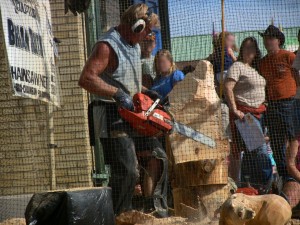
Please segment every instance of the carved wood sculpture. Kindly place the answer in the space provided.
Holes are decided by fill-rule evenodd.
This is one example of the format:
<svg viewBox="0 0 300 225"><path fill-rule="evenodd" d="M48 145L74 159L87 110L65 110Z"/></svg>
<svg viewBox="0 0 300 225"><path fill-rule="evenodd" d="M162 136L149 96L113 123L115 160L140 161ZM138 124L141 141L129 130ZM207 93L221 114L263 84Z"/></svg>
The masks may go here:
<svg viewBox="0 0 300 225"><path fill-rule="evenodd" d="M292 214L290 205L288 203L285 199L277 195L272 194L268 195L254 196L250 196L239 193L233 195L224 202L221 209L221 213L219 225L284 225L288 224Z"/></svg>
<svg viewBox="0 0 300 225"><path fill-rule="evenodd" d="M169 95L170 105L170 112L173 114L177 121L183 123L212 138L216 141L217 145L216 149L212 149L206 145L202 144L191 139L182 136L178 134L172 134L170 138L172 150L174 156L174 160L176 164L180 163L203 160L210 159L218 159L224 157L225 154L224 149L228 149L228 142L223 140L220 113L220 101L216 93L214 86L214 77L212 65L209 61L199 61L194 71L186 75L184 80L178 83L174 88Z"/></svg>
<svg viewBox="0 0 300 225"><path fill-rule="evenodd" d="M228 197L229 191L227 187L227 164L226 159L228 152L228 141L223 138L221 120L220 101L216 93L214 86L214 75L212 65L209 61L199 61L194 71L186 75L184 80L178 83L174 88L169 95L170 105L170 111L178 122L188 125L194 129L212 138L216 143L216 147L213 148L177 134L170 135L167 147L168 156L170 160L170 178L172 182L175 210L177 216L192 217L192 210L201 211L199 221L206 217L213 217L215 212Z"/></svg>

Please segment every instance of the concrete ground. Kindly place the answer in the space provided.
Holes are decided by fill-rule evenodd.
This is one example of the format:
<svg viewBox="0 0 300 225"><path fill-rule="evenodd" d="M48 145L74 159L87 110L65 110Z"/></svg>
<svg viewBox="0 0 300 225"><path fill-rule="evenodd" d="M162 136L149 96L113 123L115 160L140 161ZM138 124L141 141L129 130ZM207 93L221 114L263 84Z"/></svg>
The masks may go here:
<svg viewBox="0 0 300 225"><path fill-rule="evenodd" d="M4 196L0 196L0 223L5 220L12 218L24 218L24 215L26 207L29 201L32 196L32 194L22 195Z"/></svg>

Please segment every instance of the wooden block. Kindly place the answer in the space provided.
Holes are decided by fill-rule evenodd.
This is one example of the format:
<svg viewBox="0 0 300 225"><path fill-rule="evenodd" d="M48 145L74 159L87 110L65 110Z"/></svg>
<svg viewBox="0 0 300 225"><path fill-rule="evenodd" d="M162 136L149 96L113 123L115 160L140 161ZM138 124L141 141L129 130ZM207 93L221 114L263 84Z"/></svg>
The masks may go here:
<svg viewBox="0 0 300 225"><path fill-rule="evenodd" d="M227 164L225 159L221 160L222 159L206 159L208 160L203 160L183 163L177 164L173 166L174 178L173 185L176 187L193 187L201 185L220 184L227 184L228 170Z"/></svg>
<svg viewBox="0 0 300 225"><path fill-rule="evenodd" d="M228 168L226 160L226 157L220 157L216 159L210 158L208 154L205 157L209 159L204 159L196 161L190 161L182 163L175 163L174 152L171 147L171 143L168 137L166 140L166 151L168 156L169 162L169 178L171 182L173 188L180 187L193 187L201 185L218 184L227 184ZM206 155L200 155L205 156Z"/></svg>
<svg viewBox="0 0 300 225"><path fill-rule="evenodd" d="M212 148L208 146L195 141L189 138L187 138L179 134L173 134L168 138L170 139L171 147L173 154L174 158L174 162L175 164L188 162L201 160L205 159L209 159L226 158L228 154L229 150L229 144L227 140L218 140L218 142L215 138L216 144L216 148Z"/></svg>

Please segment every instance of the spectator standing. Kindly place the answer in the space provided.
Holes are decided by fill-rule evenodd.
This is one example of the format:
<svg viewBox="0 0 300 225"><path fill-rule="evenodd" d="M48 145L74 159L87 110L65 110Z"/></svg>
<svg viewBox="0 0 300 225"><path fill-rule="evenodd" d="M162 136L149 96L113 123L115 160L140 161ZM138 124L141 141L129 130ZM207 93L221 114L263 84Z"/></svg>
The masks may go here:
<svg viewBox="0 0 300 225"><path fill-rule="evenodd" d="M295 149L288 148L286 152L286 163L287 169L289 176L284 186L283 192L289 201L292 208L296 207L300 202L300 145L297 150ZM294 121L293 119L295 130L295 134L298 140L298 144L300 141L300 87L297 87L297 93L295 97L294 111ZM298 80L300 75L300 54L299 50L294 53L298 55L294 61L293 66L298 73ZM298 35L299 47L300 45L300 29Z"/></svg>
<svg viewBox="0 0 300 225"><path fill-rule="evenodd" d="M221 74L222 61L221 63L222 55L222 32L221 32L218 37L218 38L213 41L213 53L206 59L209 61L213 64L213 66L215 77L215 84L217 93L219 94L220 90ZM224 80L225 80L227 73L228 70L237 59L234 53L237 49L235 42L235 38L234 34L226 31L225 34L224 64L223 79Z"/></svg>
<svg viewBox="0 0 300 225"><path fill-rule="evenodd" d="M298 143L295 136L293 121L293 115L292 111L296 93L296 79L295 81L296 71L291 67L295 58L294 53L281 49L285 41L285 36L277 27L270 25L265 31L264 33L258 33L263 37L264 45L267 51L267 55L261 60L259 68L260 72L267 82L266 88L267 92L268 107L266 115L267 119L267 126L269 130L271 147L273 151L279 175L285 180L288 176L287 169L285 163L286 159L285 156L286 147L290 148L293 153L298 147Z"/></svg>
<svg viewBox="0 0 300 225"><path fill-rule="evenodd" d="M222 32L217 35L213 37L213 53L206 59L213 64L214 74L214 78L215 88L216 92L221 99L221 109L222 123L223 137L228 139L231 146L231 131L229 123L229 110L225 100L224 91L220 97L221 68L222 66L221 60L222 58L222 38L223 34ZM223 81L225 81L226 75L228 70L237 59L234 54L237 50L235 42L235 38L234 34L229 32L224 32L225 39L224 62ZM234 180L237 181L239 180L240 159L232 159L230 155L229 160L231 163L229 167L229 172Z"/></svg>
<svg viewBox="0 0 300 225"><path fill-rule="evenodd" d="M263 185L267 185L272 176L272 164L268 152L268 148L266 143L262 146L252 151L248 150L236 126L234 121L238 119L243 120L246 113L250 113L261 123L262 116L266 109L265 103L265 92L266 80L257 72L258 63L261 58L261 53L259 49L257 41L254 37L249 37L244 39L241 45L238 61L233 64L229 70L225 82L225 88L227 101L230 111L230 121L232 136L231 154L233 159L239 159L241 151L244 152L241 165L241 181L244 182L248 181L253 184ZM260 127L262 133L264 129Z"/></svg>
<svg viewBox="0 0 300 225"><path fill-rule="evenodd" d="M296 206L300 203L300 150L298 149L287 148L286 155L286 165L289 175L285 182L283 190L283 192L286 196L288 199L290 203L292 208Z"/></svg>
<svg viewBox="0 0 300 225"><path fill-rule="evenodd" d="M155 77L155 74L153 69L154 57L152 54L153 50L155 49L156 43L156 37L154 32L152 32L148 35L147 35L145 39L140 43L141 48L141 52L142 72L142 85L148 89L153 85L153 81Z"/></svg>

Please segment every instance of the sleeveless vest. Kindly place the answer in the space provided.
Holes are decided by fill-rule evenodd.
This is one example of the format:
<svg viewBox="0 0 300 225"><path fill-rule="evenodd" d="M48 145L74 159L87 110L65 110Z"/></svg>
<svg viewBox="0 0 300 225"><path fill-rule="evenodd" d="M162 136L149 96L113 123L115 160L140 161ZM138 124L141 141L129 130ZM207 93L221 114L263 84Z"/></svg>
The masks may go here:
<svg viewBox="0 0 300 225"><path fill-rule="evenodd" d="M100 75L102 79L111 85L116 87L121 88L126 92L132 96L137 92L141 92L142 84L142 75L140 47L139 44L132 46L127 43L121 36L115 28L112 28L102 36L97 42L106 42L111 46L115 53L117 57L118 62L118 66L116 70L112 73L105 72ZM97 96L96 95L96 99L114 101L105 97Z"/></svg>

